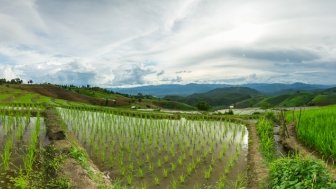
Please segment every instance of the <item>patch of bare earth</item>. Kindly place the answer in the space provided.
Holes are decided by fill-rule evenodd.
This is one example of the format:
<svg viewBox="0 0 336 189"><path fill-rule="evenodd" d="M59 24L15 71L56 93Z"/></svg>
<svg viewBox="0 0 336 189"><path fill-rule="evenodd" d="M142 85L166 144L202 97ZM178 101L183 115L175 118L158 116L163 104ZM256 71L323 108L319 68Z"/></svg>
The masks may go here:
<svg viewBox="0 0 336 189"><path fill-rule="evenodd" d="M296 132L294 124L289 124L288 127L288 131L289 137L284 139L283 140L283 145L289 149L305 157L310 157L316 159L323 160L321 155L317 152L313 150L308 148L302 144L300 142L297 138L296 136ZM331 174L332 178L335 179L336 179L336 173L335 166L330 162L323 161L325 164L325 166Z"/></svg>
<svg viewBox="0 0 336 189"><path fill-rule="evenodd" d="M85 167L79 162L68 155L72 147L79 149L84 150L79 144L71 134L72 133L68 133L64 127L62 127L60 119L54 111L48 109L45 113L47 128L47 134L49 138L52 142L51 144L59 151L65 155L65 159L62 164L57 174L63 177L68 178L72 188L81 189L94 189L101 188L101 186L111 186L111 183L109 179L103 175L90 159L87 160L88 165Z"/></svg>
<svg viewBox="0 0 336 189"><path fill-rule="evenodd" d="M259 138L257 134L256 127L255 123L249 122L247 126L247 127L249 134L248 155L248 188L253 189L257 189L262 187L265 183L268 176L269 171L267 167L264 159L260 151L259 147L260 142Z"/></svg>
<svg viewBox="0 0 336 189"><path fill-rule="evenodd" d="M60 87L52 85L17 85L19 86L14 86L15 88L28 91L31 92L37 93L41 95L57 99L61 99L71 101L96 105L118 106L128 105L127 98L125 98L115 99L118 101L114 102L111 100L106 101L106 99L101 99L83 95L79 94L75 92L69 91Z"/></svg>

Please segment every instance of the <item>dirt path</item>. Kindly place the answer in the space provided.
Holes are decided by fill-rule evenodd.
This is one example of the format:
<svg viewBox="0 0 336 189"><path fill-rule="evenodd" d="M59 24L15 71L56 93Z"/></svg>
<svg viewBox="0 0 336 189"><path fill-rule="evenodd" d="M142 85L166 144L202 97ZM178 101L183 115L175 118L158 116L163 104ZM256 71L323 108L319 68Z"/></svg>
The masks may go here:
<svg viewBox="0 0 336 189"><path fill-rule="evenodd" d="M298 140L296 136L296 133L295 128L293 124L289 124L291 125L288 125L289 138L284 139L283 141L283 145L297 153L304 156L305 157L310 157L316 159L322 160L321 156L317 152L310 149L301 144ZM336 180L336 171L335 166L324 161L326 167L331 174L332 178Z"/></svg>
<svg viewBox="0 0 336 189"><path fill-rule="evenodd" d="M248 188L251 189L255 189L262 188L262 187L265 183L269 172L265 162L259 148L259 138L257 135L256 127L254 122L253 121L249 121L247 125L247 128L249 133L249 137L248 158L248 178L249 176L248 184Z"/></svg>
<svg viewBox="0 0 336 189"><path fill-rule="evenodd" d="M69 154L72 148L78 149L84 152L85 151L76 140L74 136L65 129L64 124L60 119L54 109L48 109L44 114L46 121L47 131L47 135L55 149L61 152L65 157L64 161L59 170L57 174L62 177L64 176L69 179L72 188L81 189L90 189L107 188L111 186L110 180L94 165L92 161L88 157L85 167L78 161L70 156Z"/></svg>

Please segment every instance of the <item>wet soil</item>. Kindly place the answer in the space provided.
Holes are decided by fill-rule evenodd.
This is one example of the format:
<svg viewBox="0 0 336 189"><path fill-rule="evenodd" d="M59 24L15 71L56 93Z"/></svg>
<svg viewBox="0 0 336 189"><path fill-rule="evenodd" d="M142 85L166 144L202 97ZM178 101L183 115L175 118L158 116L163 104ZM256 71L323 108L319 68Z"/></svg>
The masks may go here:
<svg viewBox="0 0 336 189"><path fill-rule="evenodd" d="M249 121L247 125L247 128L249 132L249 137L248 158L247 163L248 161L248 188L251 189L257 189L262 188L266 181L269 171L266 165L266 163L260 151L259 147L260 142L256 129L256 122L254 121Z"/></svg>

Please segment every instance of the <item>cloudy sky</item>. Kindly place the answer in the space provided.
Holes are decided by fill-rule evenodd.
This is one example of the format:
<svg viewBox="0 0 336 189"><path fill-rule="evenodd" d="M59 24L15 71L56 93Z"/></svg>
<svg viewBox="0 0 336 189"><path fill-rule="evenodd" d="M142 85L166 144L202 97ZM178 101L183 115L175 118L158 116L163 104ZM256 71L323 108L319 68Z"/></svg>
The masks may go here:
<svg viewBox="0 0 336 189"><path fill-rule="evenodd" d="M159 0L0 0L0 78L9 78L19 77L25 80L31 79L36 82L47 82L63 84L89 84L103 86L123 86L172 83L228 83L232 84L266 82L280 82L285 83L296 82L336 84L336 0Z"/></svg>

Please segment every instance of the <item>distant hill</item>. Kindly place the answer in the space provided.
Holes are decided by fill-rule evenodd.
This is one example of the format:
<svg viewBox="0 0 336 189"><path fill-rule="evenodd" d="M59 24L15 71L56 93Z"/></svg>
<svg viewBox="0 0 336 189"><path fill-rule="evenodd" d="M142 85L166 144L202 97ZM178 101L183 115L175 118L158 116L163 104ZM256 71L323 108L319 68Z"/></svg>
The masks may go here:
<svg viewBox="0 0 336 189"><path fill-rule="evenodd" d="M163 99L182 102L190 105L195 106L200 102L202 101L206 101L209 105L214 106L229 106L238 102L260 95L260 93L256 90L245 87L228 87L224 88L220 88L212 90L208 92L202 93L196 93L185 97L172 95L168 96L167 96Z"/></svg>
<svg viewBox="0 0 336 189"><path fill-rule="evenodd" d="M336 104L336 88L323 89L309 91L303 90L299 90L295 91L291 90L286 91L282 91L278 93L268 94L262 93L254 89L249 88L245 87L228 87L226 88L221 88L215 89L205 93L197 93L187 96L178 96L174 95L165 97L166 100L170 100L182 102L194 106L196 106L198 102L205 101L214 108L226 108L233 104L238 108L255 107L284 107L307 106L321 106L325 105Z"/></svg>
<svg viewBox="0 0 336 189"><path fill-rule="evenodd" d="M98 87L86 88L88 87L61 86L49 84L37 84L31 85L15 84L7 84L5 85L0 85L0 103L39 103L68 104L72 102L83 104L116 107L130 108L130 107L134 106L138 108L167 109L182 110L195 110L196 108L180 102L168 101L163 99L155 98L151 96L133 96L114 93Z"/></svg>
<svg viewBox="0 0 336 189"><path fill-rule="evenodd" d="M321 90L326 89L331 87L332 86L324 85L313 84L297 83L290 84L276 83L268 84L262 83L258 83L260 84L246 84L242 85L242 86L251 88L263 93L269 94L274 93L281 93L281 92L285 93L291 91L304 91Z"/></svg>
<svg viewBox="0 0 336 189"><path fill-rule="evenodd" d="M201 84L189 83L191 84L181 85L177 84L155 85L151 85L138 87L124 88L108 88L111 90L117 92L123 93L125 94L136 95L140 93L147 95L151 95L161 97L169 95L173 95L186 96L195 93L200 93L207 92L214 89L219 88L231 87L229 86L231 85L221 84Z"/></svg>
<svg viewBox="0 0 336 189"><path fill-rule="evenodd" d="M281 92L286 93L290 91L303 91L320 90L324 90L333 86L299 83L288 84L276 83L269 84L265 83L255 83L239 85L215 84L200 84L190 83L192 84L181 85L177 84L165 85L153 85L137 87L125 88L109 88L110 90L126 94L136 95L139 93L146 95L151 95L161 97L169 95L187 96L196 93L204 93L217 88L238 87L246 87L257 90L262 93L268 94L281 93Z"/></svg>

